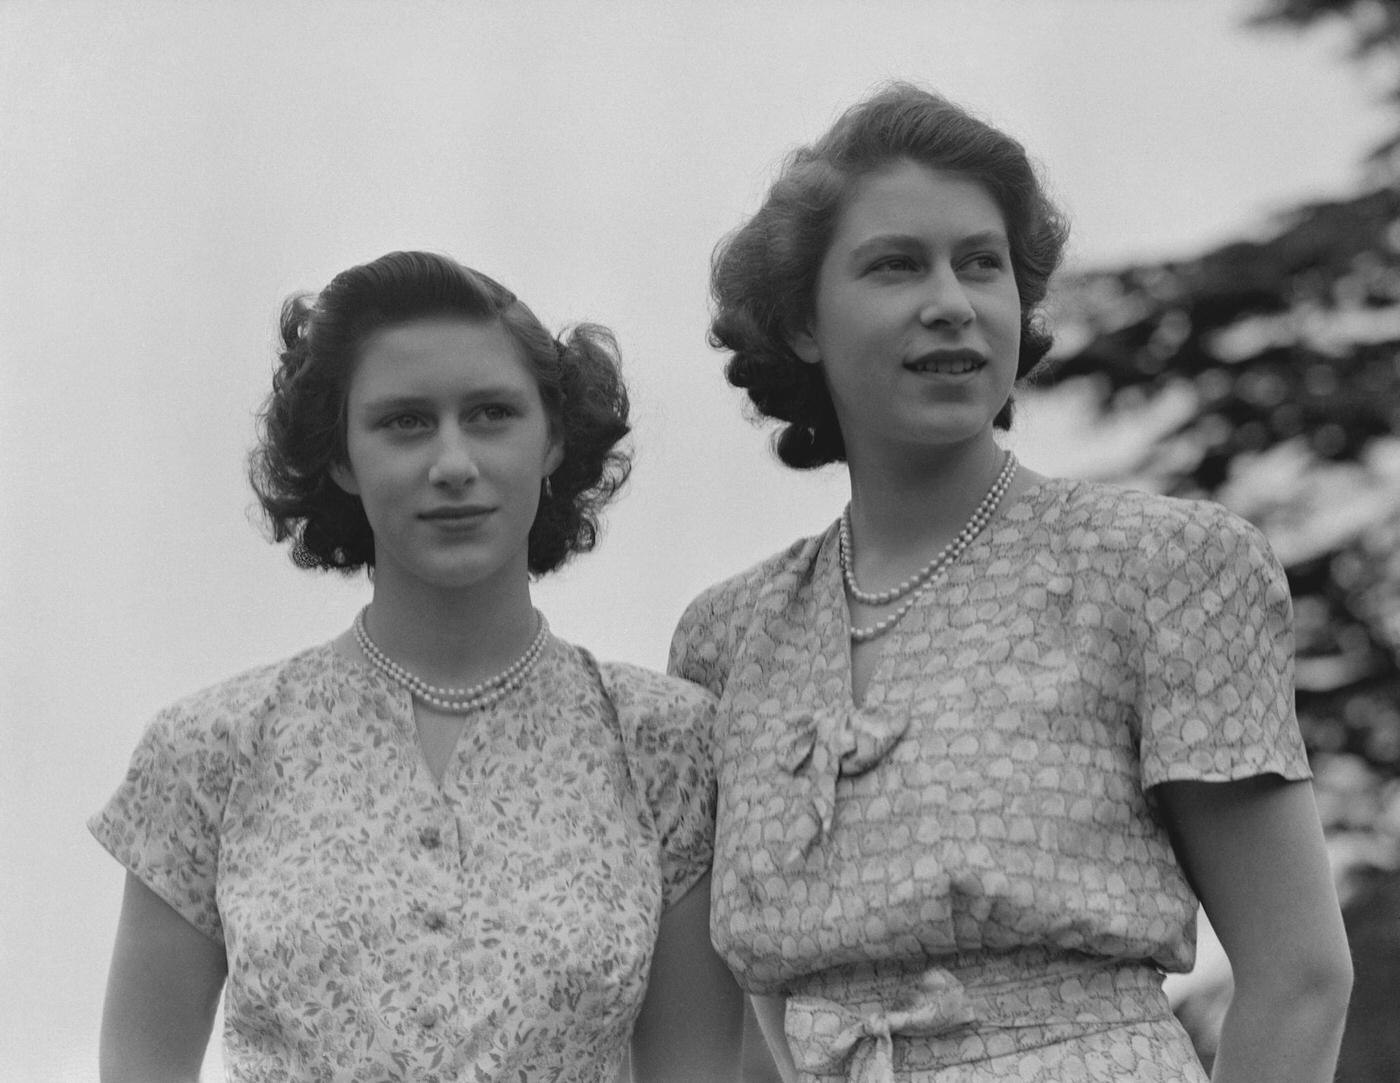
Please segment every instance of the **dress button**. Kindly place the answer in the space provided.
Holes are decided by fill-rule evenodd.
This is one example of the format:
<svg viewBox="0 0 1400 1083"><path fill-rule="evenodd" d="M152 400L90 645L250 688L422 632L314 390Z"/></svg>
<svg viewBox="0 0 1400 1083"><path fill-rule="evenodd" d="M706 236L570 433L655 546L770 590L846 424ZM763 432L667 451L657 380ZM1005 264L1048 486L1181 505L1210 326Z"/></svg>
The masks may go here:
<svg viewBox="0 0 1400 1083"><path fill-rule="evenodd" d="M442 841L441 834L438 828L429 826L420 830L419 835L419 840L422 846L428 849L435 849L439 847Z"/></svg>
<svg viewBox="0 0 1400 1083"><path fill-rule="evenodd" d="M433 910L426 913L424 919L424 923L427 928L431 930L436 931L443 929L447 923L447 919L445 914L438 910Z"/></svg>

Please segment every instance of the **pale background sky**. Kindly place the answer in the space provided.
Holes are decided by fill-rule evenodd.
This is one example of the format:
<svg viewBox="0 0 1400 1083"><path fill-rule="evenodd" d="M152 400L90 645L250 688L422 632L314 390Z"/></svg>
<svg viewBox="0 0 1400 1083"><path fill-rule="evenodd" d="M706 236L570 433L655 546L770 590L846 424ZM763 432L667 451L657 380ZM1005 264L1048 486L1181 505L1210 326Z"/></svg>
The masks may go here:
<svg viewBox="0 0 1400 1083"><path fill-rule="evenodd" d="M799 477L776 466L705 343L707 262L714 242L752 210L779 157L884 78L913 78L941 90L1021 137L1074 220L1073 259L1083 266L1180 252L1260 226L1295 199L1350 192L1360 155L1384 127L1338 36L1240 33L1247 0L709 0L705 2L200 2L0 0L0 1021L0 1080L95 1081L96 1031L123 874L83 827L119 780L140 730L157 707L192 690L338 634L368 594L362 582L300 573L258 533L242 471L254 412L270 379L277 309L284 295L396 247L440 249L505 281L551 325L593 318L619 333L635 405L635 478L609 516L603 546L536 590L556 631L606 656L661 667L674 619L695 591L830 521L844 497L839 471ZM1014 444L1033 468L1072 470L1078 460L1060 413L1031 404Z"/></svg>

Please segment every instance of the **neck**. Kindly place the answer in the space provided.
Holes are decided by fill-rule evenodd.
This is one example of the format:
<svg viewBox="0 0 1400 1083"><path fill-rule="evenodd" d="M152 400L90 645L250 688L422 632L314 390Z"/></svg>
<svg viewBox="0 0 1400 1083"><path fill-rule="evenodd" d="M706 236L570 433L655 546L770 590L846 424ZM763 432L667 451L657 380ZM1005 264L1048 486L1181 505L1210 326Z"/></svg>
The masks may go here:
<svg viewBox="0 0 1400 1083"><path fill-rule="evenodd" d="M926 456L889 456L887 461L876 461L854 453L849 462L851 481L851 519L859 571L869 565L876 574L904 564L916 557L921 560L956 536L988 492L1002 466L1005 453L994 443L989 429L984 438L943 448Z"/></svg>
<svg viewBox="0 0 1400 1083"><path fill-rule="evenodd" d="M372 603L365 623L371 639L390 657L427 682L447 686L466 686L497 674L520 656L538 631L527 577L497 577L493 581L458 590L445 590L402 581L392 573L376 575Z"/></svg>

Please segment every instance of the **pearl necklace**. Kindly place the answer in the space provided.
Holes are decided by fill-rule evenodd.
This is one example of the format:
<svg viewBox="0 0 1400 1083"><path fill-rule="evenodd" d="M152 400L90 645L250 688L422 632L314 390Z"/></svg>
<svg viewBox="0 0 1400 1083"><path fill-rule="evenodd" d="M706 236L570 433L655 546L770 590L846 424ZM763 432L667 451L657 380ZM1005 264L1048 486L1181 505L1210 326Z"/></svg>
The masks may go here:
<svg viewBox="0 0 1400 1083"><path fill-rule="evenodd" d="M866 592L859 588L855 578L849 503L844 510L840 522L838 540L839 560L846 588L853 599L867 606L887 605L907 596L907 600L894 612L873 625L850 628L850 638L856 642L864 642L875 638L892 628L913 606L928 588L950 568L985 527L1006 493L1017 468L1015 456L1008 451L1002 468L988 491L957 536L916 573L889 590L878 592Z"/></svg>
<svg viewBox="0 0 1400 1083"><path fill-rule="evenodd" d="M544 616L536 611L539 629L525 652L503 672L467 688L440 687L429 684L386 655L370 637L365 626L366 607L354 618L354 633L361 648L374 667L391 680L407 689L413 697L441 710L451 713L467 713L490 706L522 685L542 652L548 636L548 626Z"/></svg>

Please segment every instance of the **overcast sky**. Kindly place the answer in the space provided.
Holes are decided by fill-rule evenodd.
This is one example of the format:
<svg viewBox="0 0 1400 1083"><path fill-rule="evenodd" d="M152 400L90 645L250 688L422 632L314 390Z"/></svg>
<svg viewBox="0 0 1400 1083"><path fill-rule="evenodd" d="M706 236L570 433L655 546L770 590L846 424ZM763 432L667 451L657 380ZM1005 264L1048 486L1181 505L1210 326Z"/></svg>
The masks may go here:
<svg viewBox="0 0 1400 1083"><path fill-rule="evenodd" d="M798 476L776 467L705 344L707 263L714 242L753 209L780 156L884 78L912 78L942 91L1016 134L1040 161L1074 223L1073 261L1085 266L1180 253L1258 229L1295 200L1350 192L1362 153L1383 129L1364 82L1342 59L1342 36L1240 33L1244 0L827 0L667 2L192 2L0 0L0 682L0 1076L29 1080L95 1081L98 1015L122 872L87 835L82 822L116 786L139 731L157 707L191 690L337 634L368 594L362 583L300 573L258 533L242 471L254 412L269 383L277 308L285 295L395 247L445 251L507 282L552 326L589 318L617 329L636 406L635 479L608 519L603 546L536 590L557 632L608 656L661 667L674 619L694 592L834 518L844 495L840 471ZM1029 465L1053 471L1074 459L1055 416L1029 409L1015 445Z"/></svg>

